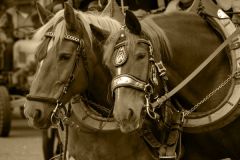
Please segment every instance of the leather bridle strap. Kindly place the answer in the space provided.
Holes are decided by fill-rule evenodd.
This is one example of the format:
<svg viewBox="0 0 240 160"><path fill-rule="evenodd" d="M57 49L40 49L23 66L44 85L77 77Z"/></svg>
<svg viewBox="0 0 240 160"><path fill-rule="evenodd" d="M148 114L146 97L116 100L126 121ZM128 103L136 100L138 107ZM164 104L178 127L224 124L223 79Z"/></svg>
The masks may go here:
<svg viewBox="0 0 240 160"><path fill-rule="evenodd" d="M152 86L148 83L141 80L131 75L127 74L120 74L113 78L111 85L111 90L113 95L115 90L116 89L120 87L125 87L134 88L144 92L149 92L149 90L152 91ZM153 51L151 42L148 40L143 39L139 39L137 43L144 43L148 45L149 47L150 57L154 56L153 55ZM127 44L126 40L121 42L115 45L114 49L117 49L123 46L126 46Z"/></svg>
<svg viewBox="0 0 240 160"><path fill-rule="evenodd" d="M232 35L229 36L214 52L204 61L186 78L179 84L169 92L162 96L152 103L151 104L153 108L154 108L161 105L167 100L170 98L176 93L180 90L187 84L201 71L224 49L232 40L240 32L240 28L237 28Z"/></svg>
<svg viewBox="0 0 240 160"><path fill-rule="evenodd" d="M149 85L146 82L142 81L131 75L126 74L122 74L117 76L112 80L111 89L113 94L115 90L116 89L120 87L129 87L137 89L143 91L145 91L147 86Z"/></svg>
<svg viewBox="0 0 240 160"><path fill-rule="evenodd" d="M55 105L57 103L57 99L56 98L52 98L37 96L32 96L28 94L26 97L26 99L32 101L36 101L43 102Z"/></svg>

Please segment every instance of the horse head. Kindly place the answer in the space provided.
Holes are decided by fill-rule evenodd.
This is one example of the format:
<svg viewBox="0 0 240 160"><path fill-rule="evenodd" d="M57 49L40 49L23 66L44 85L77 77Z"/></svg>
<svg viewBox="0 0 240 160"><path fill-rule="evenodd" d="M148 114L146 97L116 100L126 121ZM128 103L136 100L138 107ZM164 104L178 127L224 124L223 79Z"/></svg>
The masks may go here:
<svg viewBox="0 0 240 160"><path fill-rule="evenodd" d="M150 41L145 34L141 31L141 25L135 15L128 11L127 10L125 20L126 26L122 26L122 28L116 33L109 36L106 41L105 46L105 55L110 55L105 59L105 63L111 71L113 77L111 90L115 100L113 113L114 117L120 125L121 132L130 132L135 130L141 127L146 113L144 108L146 108L145 100L147 100L155 94L155 92L161 90L162 86L157 86L153 88L152 84L149 80L150 75L149 70L154 67L151 62L152 56L152 45ZM155 77L157 82L158 77Z"/></svg>
<svg viewBox="0 0 240 160"><path fill-rule="evenodd" d="M55 106L62 106L70 100L70 98L76 94L84 92L88 86L93 72L93 68L96 63L96 58L93 53L92 46L91 47L92 42L89 35L89 28L87 31L86 26L81 19L77 17L72 7L66 3L64 10L59 12L54 16L39 30L37 34L41 34L43 40L39 47L36 57L39 62L39 67L31 86L29 95L27 96L27 100L25 104L25 114L32 123L35 126L39 128L46 128L50 126L49 118L52 113Z"/></svg>

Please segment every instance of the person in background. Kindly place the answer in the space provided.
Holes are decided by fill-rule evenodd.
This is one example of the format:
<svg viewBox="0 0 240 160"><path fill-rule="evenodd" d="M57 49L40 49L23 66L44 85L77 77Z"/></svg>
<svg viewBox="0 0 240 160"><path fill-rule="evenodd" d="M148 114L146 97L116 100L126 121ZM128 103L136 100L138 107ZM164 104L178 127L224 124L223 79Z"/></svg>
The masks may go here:
<svg viewBox="0 0 240 160"><path fill-rule="evenodd" d="M240 0L216 0L217 5L225 11L231 18L233 23L237 26L239 26L240 24ZM234 14L229 14L232 12Z"/></svg>
<svg viewBox="0 0 240 160"><path fill-rule="evenodd" d="M124 5L125 7L126 8L134 12L134 13L137 17L141 18L149 14L154 13L159 13L164 11L169 0L147 0L149 1L143 0L116 0L119 6L120 6ZM122 3L124 4L121 4Z"/></svg>
<svg viewBox="0 0 240 160"><path fill-rule="evenodd" d="M34 30L40 26L40 22L38 20L36 12L34 9L33 4L33 0L24 0L18 1L20 0L15 0L10 2L12 2L13 3L9 3L10 8L8 8L5 12L0 18L0 43L1 43L5 45L5 52L7 53L5 57L7 59L3 60L9 63L8 64L5 69L8 70L12 70L13 68L13 46L16 41L20 39L30 38Z"/></svg>
<svg viewBox="0 0 240 160"><path fill-rule="evenodd" d="M36 13L33 6L33 1L31 0L24 0L18 1L20 0L16 0L12 2L12 7L8 8L5 13L1 16L0 21L0 41L5 42L11 42L23 38L34 31L35 27L36 29L40 25L35 23Z"/></svg>
<svg viewBox="0 0 240 160"><path fill-rule="evenodd" d="M17 73L21 69L26 67L27 60L34 52L28 48L32 48L32 43L36 44L31 39L34 32L37 28L41 26L36 10L34 7L34 0L11 0L10 6L0 18L0 43L5 46L4 49L4 66L3 70L7 71L11 71L13 74L12 79L13 85L20 86L20 81L18 81L16 77L19 77ZM26 77L25 75L21 77Z"/></svg>
<svg viewBox="0 0 240 160"><path fill-rule="evenodd" d="M194 0L170 0L170 2L169 0L166 8L165 13L168 13L178 11L183 11L189 8L192 4Z"/></svg>

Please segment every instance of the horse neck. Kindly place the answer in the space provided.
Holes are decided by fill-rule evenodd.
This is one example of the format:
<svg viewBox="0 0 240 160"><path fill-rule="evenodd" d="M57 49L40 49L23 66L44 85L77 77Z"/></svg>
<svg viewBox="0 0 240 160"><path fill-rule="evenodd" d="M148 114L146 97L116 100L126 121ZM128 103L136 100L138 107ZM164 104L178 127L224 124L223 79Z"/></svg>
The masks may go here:
<svg viewBox="0 0 240 160"><path fill-rule="evenodd" d="M103 106L109 107L109 103L108 99L109 95L109 84L111 84L111 77L109 72L102 64L98 63L94 68L93 76L92 79L89 84L88 90L89 98L96 103L100 104L101 105L105 105Z"/></svg>
<svg viewBox="0 0 240 160"><path fill-rule="evenodd" d="M166 35L169 45L171 53L171 59L167 62L165 64L169 78L169 87L172 88L181 82L201 64L221 43L221 39L219 35L211 28L207 22L203 20L200 16L195 15L179 14L180 15L174 14L170 15L167 15L160 18L154 18L155 23L163 29ZM198 102L209 93L220 85L222 81L227 78L230 71L230 66L228 60L227 55L223 53L214 59L212 63L205 68L202 72L185 87L176 94L176 96L185 106L190 107ZM223 100L229 90L227 88L220 91L200 107L201 111L205 111L210 109L210 107L215 107Z"/></svg>
<svg viewBox="0 0 240 160"><path fill-rule="evenodd" d="M111 107L111 105L109 101L109 91L112 77L111 76L110 72L105 65L103 65L102 61L103 51L102 44L94 38L93 37L92 43L93 41L93 50L95 58L94 57L95 61L94 65L92 62L92 68L93 68L92 72L93 72L92 76L89 81L89 86L87 90L88 96L89 94L89 100L90 98L94 102L109 108Z"/></svg>

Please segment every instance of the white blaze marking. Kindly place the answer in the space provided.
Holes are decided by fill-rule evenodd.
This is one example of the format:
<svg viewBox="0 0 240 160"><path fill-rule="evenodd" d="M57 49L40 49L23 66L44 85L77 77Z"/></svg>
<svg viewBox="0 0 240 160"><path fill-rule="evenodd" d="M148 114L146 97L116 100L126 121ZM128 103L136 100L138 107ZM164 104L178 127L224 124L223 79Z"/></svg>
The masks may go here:
<svg viewBox="0 0 240 160"><path fill-rule="evenodd" d="M118 87L115 91L117 93L115 95L118 100L120 96L120 91ZM121 73L121 67L118 67L117 70L117 75L120 75Z"/></svg>

